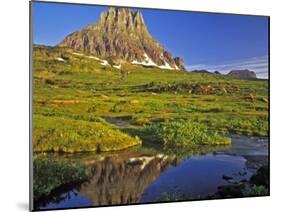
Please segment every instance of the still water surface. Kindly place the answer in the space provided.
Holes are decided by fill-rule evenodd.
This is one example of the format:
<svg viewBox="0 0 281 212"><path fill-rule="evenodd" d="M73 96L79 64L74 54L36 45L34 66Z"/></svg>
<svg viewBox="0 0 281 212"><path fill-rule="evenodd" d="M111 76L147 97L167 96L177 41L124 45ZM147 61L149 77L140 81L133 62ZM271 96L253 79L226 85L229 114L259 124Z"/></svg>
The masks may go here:
<svg viewBox="0 0 281 212"><path fill-rule="evenodd" d="M232 145L228 147L203 147L199 149L188 150L184 152L176 152L172 154L165 152L155 152L145 149L133 149L118 153L95 155L97 154L84 154L68 155L69 158L82 161L90 166L92 175L90 179L78 186L66 189L60 192L53 197L36 204L36 209L69 208L116 204L145 203L158 201L164 192L170 195L185 196L194 199L203 198L216 192L218 187L243 180L248 180L251 176L261 164L267 163L268 155L268 138L255 138L234 136L232 139ZM225 180L222 176L227 176L233 178L230 180Z"/></svg>

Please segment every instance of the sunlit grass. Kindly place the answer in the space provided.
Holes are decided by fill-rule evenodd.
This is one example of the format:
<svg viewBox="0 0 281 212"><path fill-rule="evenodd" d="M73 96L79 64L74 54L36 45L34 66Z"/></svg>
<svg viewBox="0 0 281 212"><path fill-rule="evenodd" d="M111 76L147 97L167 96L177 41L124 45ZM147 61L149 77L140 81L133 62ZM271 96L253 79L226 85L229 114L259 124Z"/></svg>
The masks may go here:
<svg viewBox="0 0 281 212"><path fill-rule="evenodd" d="M34 52L34 93L33 98L34 120L34 151L61 151L65 152L88 151L102 151L117 150L141 143L134 134L128 135L104 121L108 118L118 118L127 117L125 121L134 127L143 128L155 123L160 123L166 120L181 120L182 124L188 121L200 124L204 129L204 133L211 137L216 134L227 138L231 134L263 136L268 136L268 80L239 80L220 75L180 72L129 65L124 65L123 69L128 72L128 77L123 79L120 70L102 66L98 61L81 56L73 55L71 49L35 47ZM63 62L58 61L54 58L62 56L67 59ZM220 137L217 137L218 141L212 140L219 143ZM175 136L174 140L180 139Z"/></svg>

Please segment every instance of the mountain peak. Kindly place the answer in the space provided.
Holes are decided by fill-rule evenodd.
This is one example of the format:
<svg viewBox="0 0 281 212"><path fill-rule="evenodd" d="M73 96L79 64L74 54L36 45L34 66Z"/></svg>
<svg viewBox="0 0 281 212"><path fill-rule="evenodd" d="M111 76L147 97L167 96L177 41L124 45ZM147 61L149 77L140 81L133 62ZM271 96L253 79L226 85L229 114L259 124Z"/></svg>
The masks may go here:
<svg viewBox="0 0 281 212"><path fill-rule="evenodd" d="M143 17L140 11L133 11L127 8L110 7L110 9L106 12L101 13L100 18L98 24L105 26L107 30L116 30L116 28L130 30L128 31L137 30L141 30L147 31L146 25L145 25Z"/></svg>
<svg viewBox="0 0 281 212"><path fill-rule="evenodd" d="M184 64L183 59L178 57L174 58L171 53L164 49L149 33L142 14L139 10L134 11L127 8L110 7L108 11L101 13L99 21L93 24L88 25L80 31L72 33L66 37L63 41L58 44L58 46L69 47L81 51L105 58L112 57L122 59L134 64L140 64L146 66L156 66L160 68L180 70L184 70Z"/></svg>

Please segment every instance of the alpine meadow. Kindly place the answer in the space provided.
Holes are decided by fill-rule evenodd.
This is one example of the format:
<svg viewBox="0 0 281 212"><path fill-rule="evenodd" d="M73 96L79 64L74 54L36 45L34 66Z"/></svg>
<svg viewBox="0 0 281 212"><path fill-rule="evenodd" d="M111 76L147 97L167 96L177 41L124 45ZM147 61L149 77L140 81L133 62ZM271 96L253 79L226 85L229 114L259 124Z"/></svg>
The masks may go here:
<svg viewBox="0 0 281 212"><path fill-rule="evenodd" d="M260 77L256 70L245 66L227 70L189 69L187 58L174 53L190 50L173 51L170 47L168 51L150 32L144 10L115 7L104 7L99 19L70 33L65 33L65 37L54 45L34 42L32 47L33 95L33 128L32 132L33 158L33 187L34 209L56 209L187 200L198 200L269 195L269 168L268 164L269 128L269 79ZM35 3L33 10L56 3ZM160 17L166 10L150 10ZM84 7L75 3L72 7ZM189 12L182 12L185 16L189 16ZM221 19L228 15L219 14ZM94 12L96 6L90 6ZM267 39L259 42L267 43ZM216 14L204 14L211 16Z"/></svg>

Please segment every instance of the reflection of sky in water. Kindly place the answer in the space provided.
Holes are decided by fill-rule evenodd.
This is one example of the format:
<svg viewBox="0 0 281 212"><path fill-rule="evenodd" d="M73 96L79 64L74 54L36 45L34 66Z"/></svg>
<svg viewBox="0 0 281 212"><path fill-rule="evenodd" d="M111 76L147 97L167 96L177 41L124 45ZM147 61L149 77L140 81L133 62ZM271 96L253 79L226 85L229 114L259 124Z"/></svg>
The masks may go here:
<svg viewBox="0 0 281 212"><path fill-rule="evenodd" d="M164 192L168 193L172 195L183 195L192 197L205 196L212 193L216 192L218 186L223 185L227 183L222 177L224 175L232 176L236 180L241 180L242 177L234 176L241 172L245 169L245 161L246 161L243 157L224 155L218 155L208 154L204 156L197 156L184 161L178 166L170 169L164 173L150 186L146 190L140 202L147 202L155 200ZM246 179L250 176L248 172L248 175L244 176L242 179Z"/></svg>
<svg viewBox="0 0 281 212"><path fill-rule="evenodd" d="M65 198L57 203L51 202L40 209L53 208L57 208L82 207L91 206L92 202L96 202L95 198L100 197L100 191L109 192L108 195L113 187L116 187L115 195L118 194L119 189L123 191L128 183L133 182L132 191L125 191L134 193L135 197L139 197L140 202L150 202L157 201L164 192L169 194L197 198L200 196L203 197L216 192L218 186L225 185L229 183L222 178L223 174L232 177L234 181L239 181L243 179L248 179L253 174L246 165L247 161L245 156L264 156L268 155L268 139L262 139L242 137L233 137L233 143L231 147L221 151L214 153L210 149L210 153L202 155L198 154L188 158L184 159L177 165L169 163L172 167L159 173L161 169L157 161L150 163L151 167L147 169L145 173L143 171L139 172L127 173L129 170L125 167L119 178L114 173L114 184L105 183L101 186L102 190L99 191L96 187L101 183L89 185L83 188L89 192L77 191L72 191L62 194ZM116 160L112 159L110 163L108 167L116 166ZM246 170L247 174L244 176L239 175L239 172L243 172ZM103 180L97 178L103 178L102 175L98 177L94 176L93 180ZM128 159L126 155L117 156L123 160L124 156ZM107 168L105 168L104 172L108 172ZM111 197L105 196L106 199ZM132 178L134 175L136 179Z"/></svg>
<svg viewBox="0 0 281 212"><path fill-rule="evenodd" d="M268 155L268 150L269 152L268 145L268 138L259 139L254 137L252 138L242 137L238 137L236 136L232 138L232 142L233 144L231 148L226 151L226 153L242 155Z"/></svg>
<svg viewBox="0 0 281 212"><path fill-rule="evenodd" d="M80 195L78 191L74 190L63 194L59 197L62 199L59 203L51 203L47 204L47 206L43 207L45 206L40 207L40 209L51 209L68 208L72 208L87 207L92 206L92 202L87 198Z"/></svg>

